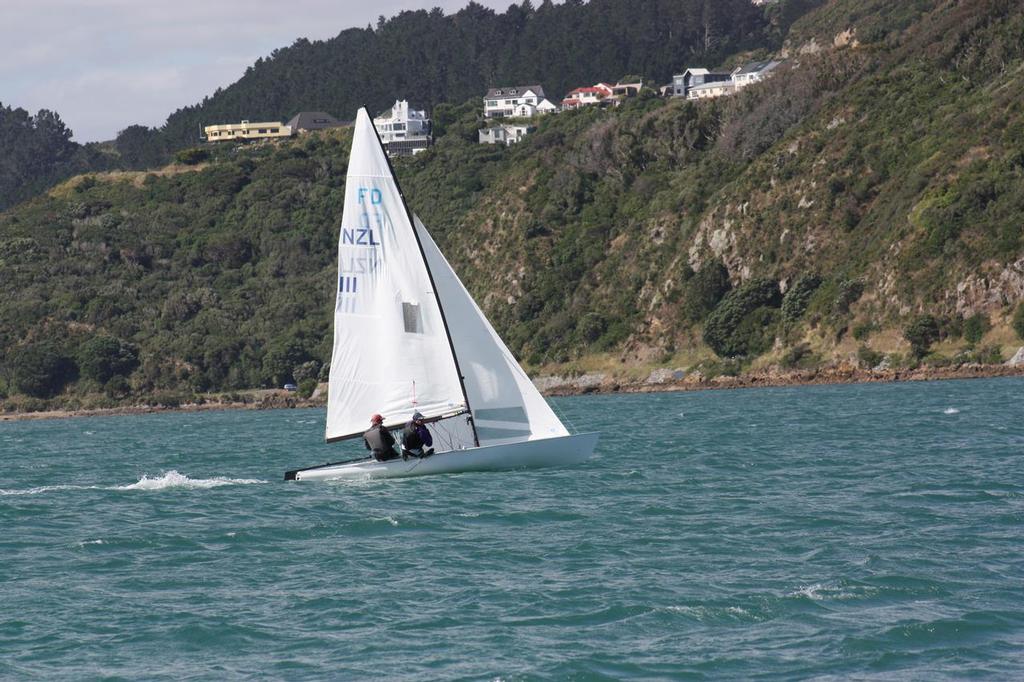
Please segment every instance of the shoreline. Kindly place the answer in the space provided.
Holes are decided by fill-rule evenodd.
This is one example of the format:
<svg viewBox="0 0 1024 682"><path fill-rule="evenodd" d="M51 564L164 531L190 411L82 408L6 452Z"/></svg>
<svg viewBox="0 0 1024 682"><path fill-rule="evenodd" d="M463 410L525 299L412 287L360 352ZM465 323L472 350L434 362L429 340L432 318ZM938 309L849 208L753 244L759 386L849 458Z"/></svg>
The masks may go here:
<svg viewBox="0 0 1024 682"><path fill-rule="evenodd" d="M990 365L964 365L957 367L935 368L921 368L913 370L868 370L842 366L805 370L753 372L734 376L720 375L709 379L696 371L679 379L674 378L662 381L642 380L621 380L611 376L590 374L575 378L539 377L536 381L545 396L564 397L590 394L687 392L691 391L901 382L908 381L936 381L1009 377L1024 377L1024 366ZM303 399L292 395L275 392L258 401L189 403L175 406L151 405L131 405L91 409L67 409L32 412L0 412L0 423L9 422L103 416L126 416L161 413L310 408L326 406L325 400L317 398Z"/></svg>
<svg viewBox="0 0 1024 682"><path fill-rule="evenodd" d="M920 368L912 370L873 370L842 366L804 370L751 372L734 376L723 375L707 378L695 372L680 379L617 382L612 377L596 382L596 375L585 375L577 379L565 379L565 383L549 386L543 393L549 396L569 396L596 393L650 393L737 389L902 382L907 381L936 381L1024 376L1024 366L990 365L971 365L955 367L933 368Z"/></svg>

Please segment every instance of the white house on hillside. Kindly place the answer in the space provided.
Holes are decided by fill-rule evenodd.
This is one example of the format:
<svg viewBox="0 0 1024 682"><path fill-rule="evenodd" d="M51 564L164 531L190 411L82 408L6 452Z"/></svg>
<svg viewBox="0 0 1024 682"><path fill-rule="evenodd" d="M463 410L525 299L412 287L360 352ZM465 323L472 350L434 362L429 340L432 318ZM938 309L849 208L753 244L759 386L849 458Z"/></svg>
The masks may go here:
<svg viewBox="0 0 1024 682"><path fill-rule="evenodd" d="M748 63L729 72L712 72L703 68L689 68L682 74L673 76L672 95L684 97L691 100L713 98L732 94L746 86L765 80L781 62L777 61L763 61Z"/></svg>
<svg viewBox="0 0 1024 682"><path fill-rule="evenodd" d="M535 116L558 112L558 107L547 99L543 99L535 106L531 104L519 104L514 106L512 116L519 118L531 118Z"/></svg>
<svg viewBox="0 0 1024 682"><path fill-rule="evenodd" d="M780 65L781 61L763 61L761 62L752 62L745 65L734 70L731 75L736 89L740 89L754 83L762 81L770 75L772 71Z"/></svg>
<svg viewBox="0 0 1024 682"><path fill-rule="evenodd" d="M519 142L524 137L535 129L533 126L518 124L498 124L479 130L479 144L501 144L510 145Z"/></svg>
<svg viewBox="0 0 1024 682"><path fill-rule="evenodd" d="M374 119L374 125L389 156L406 156L416 154L429 146L431 139L431 123L424 110L412 110L406 100L396 101L392 108Z"/></svg>
<svg viewBox="0 0 1024 682"><path fill-rule="evenodd" d="M554 104L547 100L543 88L539 85L527 85L489 89L484 98L484 115L488 118L515 117L531 117L538 114L550 113L557 110Z"/></svg>

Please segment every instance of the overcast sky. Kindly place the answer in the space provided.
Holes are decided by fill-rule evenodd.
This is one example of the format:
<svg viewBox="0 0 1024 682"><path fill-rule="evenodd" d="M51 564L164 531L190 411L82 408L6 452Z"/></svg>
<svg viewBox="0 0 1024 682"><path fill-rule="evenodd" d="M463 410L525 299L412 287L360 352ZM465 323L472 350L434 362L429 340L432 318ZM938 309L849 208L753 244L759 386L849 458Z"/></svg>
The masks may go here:
<svg viewBox="0 0 1024 682"><path fill-rule="evenodd" d="M34 112L44 108L57 111L79 142L109 140L131 123L160 126L175 109L198 102L206 95L237 80L256 59L303 36L312 40L332 38L345 28L375 25L378 15L391 16L404 9L442 8L448 14L466 5L469 0L273 0L0 0L0 103ZM512 0L477 0L481 4L503 12Z"/></svg>

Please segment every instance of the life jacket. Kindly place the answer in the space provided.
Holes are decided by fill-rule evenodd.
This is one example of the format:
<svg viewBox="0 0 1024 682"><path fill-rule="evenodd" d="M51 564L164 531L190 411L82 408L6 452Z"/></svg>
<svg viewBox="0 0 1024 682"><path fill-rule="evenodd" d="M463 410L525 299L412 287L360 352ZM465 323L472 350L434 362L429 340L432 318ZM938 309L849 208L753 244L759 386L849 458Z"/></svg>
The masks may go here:
<svg viewBox="0 0 1024 682"><path fill-rule="evenodd" d="M381 425L373 427L364 433L364 439L371 450L376 454L385 453L391 451L394 444L394 439L390 432Z"/></svg>
<svg viewBox="0 0 1024 682"><path fill-rule="evenodd" d="M402 444L405 449L412 451L421 449L424 444L422 439L414 422L410 421L405 426L402 433Z"/></svg>

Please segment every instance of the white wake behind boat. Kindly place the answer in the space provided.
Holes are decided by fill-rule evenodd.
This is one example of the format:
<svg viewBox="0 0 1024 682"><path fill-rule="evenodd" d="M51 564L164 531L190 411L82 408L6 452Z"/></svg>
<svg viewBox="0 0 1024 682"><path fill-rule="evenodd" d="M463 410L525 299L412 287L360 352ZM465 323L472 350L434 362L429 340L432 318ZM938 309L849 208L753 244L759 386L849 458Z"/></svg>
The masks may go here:
<svg viewBox="0 0 1024 682"><path fill-rule="evenodd" d="M386 429L401 428L415 411L422 414L434 439L435 455L381 462L369 457L288 471L285 480L323 480L357 477L384 478L475 471L489 471L577 464L591 458L598 439L598 433L570 434L485 317L418 218L411 214L365 107L357 114L347 175L345 202L339 237L337 294L334 324L334 342L329 382L326 435L328 443L362 437L374 412L382 415Z"/></svg>

